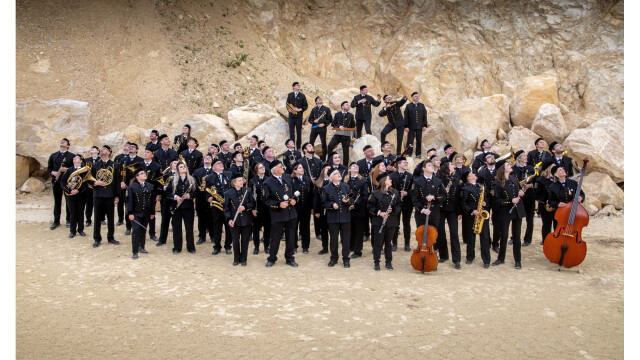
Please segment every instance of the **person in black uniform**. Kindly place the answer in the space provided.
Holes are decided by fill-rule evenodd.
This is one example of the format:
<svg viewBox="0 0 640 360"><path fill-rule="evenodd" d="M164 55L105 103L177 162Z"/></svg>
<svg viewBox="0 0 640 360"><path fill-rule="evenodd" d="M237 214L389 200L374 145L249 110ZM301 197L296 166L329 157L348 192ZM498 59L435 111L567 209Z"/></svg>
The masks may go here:
<svg viewBox="0 0 640 360"><path fill-rule="evenodd" d="M554 141L549 145L549 149L550 149L553 156L552 157L551 161L553 161L558 165L563 167L566 172L568 177L572 177L574 174L573 170L572 159L568 156L563 156L563 145L559 143Z"/></svg>
<svg viewBox="0 0 640 360"><path fill-rule="evenodd" d="M456 153L452 145L448 143L444 146L443 150L444 152L444 156L440 159L441 163L445 163L445 162L449 161L453 162L453 158L450 156L455 153ZM454 165L455 167L455 162Z"/></svg>
<svg viewBox="0 0 640 360"><path fill-rule="evenodd" d="M327 127L331 124L332 120L331 110L327 107L323 105L323 99L318 95L315 99L316 106L311 111L309 118L309 124L311 125L311 129L309 142L315 147L315 139L319 136L321 141L322 153L321 157L322 161L326 161L327 149L327 144L326 139Z"/></svg>
<svg viewBox="0 0 640 360"><path fill-rule="evenodd" d="M342 164L340 156L337 152L333 152L329 154L328 158L328 162L330 166L334 169L336 169L339 171L342 178L347 175L347 167Z"/></svg>
<svg viewBox="0 0 640 360"><path fill-rule="evenodd" d="M426 215L429 215L429 224L437 228L439 224L440 213L439 209L445 198L446 192L441 180L433 175L434 169L432 162L424 162L423 169L423 175L414 179L414 186L411 192L412 203L415 209L415 214L416 228L422 225L425 225ZM429 207L429 200L431 203Z"/></svg>
<svg viewBox="0 0 640 360"><path fill-rule="evenodd" d="M223 224L225 228L225 241L224 246L226 254L231 254L231 237L230 230L224 216L224 210L219 208L224 206L224 203L214 199L212 195L208 193L204 196L210 204L212 201L221 202L217 205L220 207L211 206L211 216L213 227L213 250L212 255L217 255L221 249L221 239ZM205 186L210 189L214 188L219 196L222 197L227 190L229 190L232 173L228 171L224 171L224 164L222 159L218 158L213 160L213 172L205 178Z"/></svg>
<svg viewBox="0 0 640 360"><path fill-rule="evenodd" d="M303 144L302 150L304 156L297 161L297 163L302 164L306 176L310 177L313 182L318 178L321 169L323 165L323 160L319 159L320 158L314 156L315 152L314 148L312 144L307 142L308 143Z"/></svg>
<svg viewBox="0 0 640 360"><path fill-rule="evenodd" d="M288 118L290 138L295 140L297 149L300 149L301 145L301 136L303 113L307 110L308 106L307 100L304 94L300 92L300 85L297 81L292 84L293 92L289 93L287 97L286 103L290 105L297 114L293 114L290 110Z"/></svg>
<svg viewBox="0 0 640 360"><path fill-rule="evenodd" d="M211 144L210 144L207 150L207 153L210 154L213 159L216 159L218 154L220 150L220 148L218 144L213 143Z"/></svg>
<svg viewBox="0 0 640 360"><path fill-rule="evenodd" d="M367 177L373 168L373 162L375 159L375 153L373 147L370 145L364 145L363 152L365 157L357 161L357 166L358 164L360 174L364 177Z"/></svg>
<svg viewBox="0 0 640 360"><path fill-rule="evenodd" d="M70 144L69 140L67 138L63 138L59 144L60 151L51 154L48 161L47 172L52 176L52 186L54 198L54 220L50 227L51 231L60 225L60 217L62 205L63 189L59 180L64 173L72 165L74 154L68 151ZM66 206L66 219L67 227L70 227L70 217L69 208Z"/></svg>
<svg viewBox="0 0 640 360"><path fill-rule="evenodd" d="M466 244L466 263L471 264L475 258L475 243L476 235L473 228L476 216L481 216L478 210L478 202L484 189L484 198L481 205L484 210L487 210L488 199L491 189L486 185L477 184L477 177L475 173L468 171L461 174L464 184L461 189L461 195L460 204L462 215L462 233L463 239ZM490 237L481 235L480 240L481 257L483 262L484 268L489 268L491 259L490 249L491 245ZM487 219L482 223L481 234L488 233L489 229Z"/></svg>
<svg viewBox="0 0 640 360"><path fill-rule="evenodd" d="M545 163L552 158L552 154L545 150L546 145L545 141L541 138L537 138L534 144L536 148L527 153L527 165L534 167L539 163Z"/></svg>
<svg viewBox="0 0 640 360"><path fill-rule="evenodd" d="M159 188L157 194L160 194L162 197L160 201L160 214L162 215L162 219L160 222L160 238L156 246L161 246L167 243L167 239L169 236L169 226L171 223L171 219L173 215L170 208L171 204L171 199L167 198L167 194L170 190L170 187L174 177L177 176L178 170L178 160L173 160L169 165L169 170L161 176L163 184L161 188Z"/></svg>
<svg viewBox="0 0 640 360"><path fill-rule="evenodd" d="M202 153L195 148L198 146L198 142L195 138L191 137L187 142L188 149L181 152L180 154L184 159L186 163L188 168L189 174L193 175L194 171L202 166L203 161L203 157Z"/></svg>
<svg viewBox="0 0 640 360"><path fill-rule="evenodd" d="M416 149L417 158L422 158L421 152L422 136L423 131L426 131L427 125L427 110L423 103L419 103L419 95L416 91L411 94L412 102L407 105L404 112L405 122L407 124L408 134L407 146L412 145L415 138L416 144L415 151ZM414 148L411 148L408 153L408 156L412 156Z"/></svg>
<svg viewBox="0 0 640 360"><path fill-rule="evenodd" d="M293 185L291 177L284 173L284 166L279 160L273 160L270 165L271 176L264 182L264 201L270 210L271 225L270 242L270 254L267 260L266 267L272 267L277 260L277 254L279 249L280 241L284 232L286 241L285 250L285 256L286 264L296 268L299 265L295 262L294 251L296 235L297 217L297 213L295 206L297 202L293 196Z"/></svg>
<svg viewBox="0 0 640 360"><path fill-rule="evenodd" d="M107 239L110 244L118 245L119 241L115 240L114 235L114 206L119 202L120 190L120 170L119 165L110 159L111 149L108 145L103 145L100 151L101 158L91 169L92 175L96 180L94 183L93 199L94 207L94 231L93 235L94 241L93 247L98 247L102 239L100 232L101 228L101 222L97 220L106 216L107 222ZM107 177L97 175L102 170L101 174L111 174L111 182L106 182Z"/></svg>
<svg viewBox="0 0 640 360"><path fill-rule="evenodd" d="M483 154L484 164L477 174L478 182L486 186L488 191L490 192L493 186L497 171L496 166L496 156L492 153ZM496 208L495 211L491 211L491 222L493 225L493 236L492 247L495 252L499 254L499 243L501 236L501 226L499 225L498 212ZM480 237L487 236L491 236L489 231L485 232L483 231ZM489 206L494 209L493 203Z"/></svg>
<svg viewBox="0 0 640 360"><path fill-rule="evenodd" d="M114 162L118 163L120 166L123 162L123 159L129 155L129 150L130 142L128 141L123 145L122 152L114 157Z"/></svg>
<svg viewBox="0 0 640 360"><path fill-rule="evenodd" d="M161 134L159 139L161 146L158 150L155 151L153 159L154 162L158 163L163 171L170 166L172 161L177 160L179 156L177 152L170 148L171 143L170 140L166 134Z"/></svg>
<svg viewBox="0 0 640 360"><path fill-rule="evenodd" d="M174 148L178 154L180 154L188 148L188 140L191 139L191 127L189 124L185 124L182 129L182 133L180 135L176 135L174 138L174 143L173 141Z"/></svg>
<svg viewBox="0 0 640 360"><path fill-rule="evenodd" d="M159 164L153 161L154 151L154 145L148 145L144 152L144 160L140 167L146 171L147 182L153 186L154 192L154 200L152 208L152 211L155 215L156 204L158 201L162 201L162 196L163 188L159 181L163 177L161 168ZM158 237L156 237L156 222L155 216L149 219L148 226L149 238L154 241L159 241Z"/></svg>
<svg viewBox="0 0 640 360"><path fill-rule="evenodd" d="M127 190L127 199L126 203L128 218L133 224L132 239L132 259L138 259L138 251L144 254L148 253L145 248L145 227L149 226L149 220L154 219L155 215L155 197L154 186L146 180L148 180L147 173L143 167L140 167L135 170L133 175L135 180L130 185Z"/></svg>
<svg viewBox="0 0 640 360"><path fill-rule="evenodd" d="M392 181L393 188L398 190L402 207L401 211L404 240L404 251L410 251L410 241L412 236L410 220L413 209L412 201L409 192L413 184L413 176L407 171L408 165L406 157L397 157L397 165L398 171L390 173L389 177ZM398 239L400 228L399 222L393 237L392 251L396 251L397 249Z"/></svg>
<svg viewBox="0 0 640 360"><path fill-rule="evenodd" d="M353 203L350 207L351 220L350 243L351 259L357 258L362 256L364 236L363 237L365 226L368 224L366 215L367 211L367 201L369 194L367 180L359 172L359 168L356 162L352 162L349 167L349 172L343 181L350 187L349 195Z"/></svg>
<svg viewBox="0 0 640 360"><path fill-rule="evenodd" d="M193 233L194 213L194 205L193 200L196 196L197 186L194 178L188 172L187 166L183 163L178 163L177 168L177 173L167 187L167 198L171 201L170 205L170 209L173 213L172 218L173 238L174 246L172 250L173 254L177 254L181 252L183 243L182 236L182 223L184 222L186 237L187 249L191 254L196 252Z"/></svg>
<svg viewBox="0 0 640 360"><path fill-rule="evenodd" d="M126 193L121 191L121 198L115 208L117 219L115 225L118 226L122 225L124 222L124 202L126 198ZM122 171L124 161L129 155L129 147L131 143L128 140L123 146L121 153L116 155L113 160L120 168ZM102 221L102 225L106 224L103 217ZM119 183L118 186L122 186ZM121 173L121 178L123 177Z"/></svg>
<svg viewBox="0 0 640 360"><path fill-rule="evenodd" d="M118 209L118 221L115 226L118 226L122 224L122 220L121 213L125 220L126 228L125 235L130 235L132 226L127 214L125 214L125 210L127 198L126 191L129 183L134 180L133 174L133 170L137 169L144 162L141 157L137 156L138 146L136 143L130 143L129 148L129 155L122 158L120 163L121 171L121 181L120 185L121 189L120 195L121 194L117 209Z"/></svg>
<svg viewBox="0 0 640 360"><path fill-rule="evenodd" d="M520 232L522 219L525 215L521 197L525 194L520 188L518 182L515 177L511 176L512 170L512 165L502 160L496 164L497 172L492 187L493 194L492 199L494 204L493 209L497 214L498 222L501 229L500 246L498 259L492 263L493 267L504 263L509 232L509 226L512 225L513 229L513 252L516 269L521 269L521 251Z"/></svg>
<svg viewBox="0 0 640 360"><path fill-rule="evenodd" d="M71 177L74 172L79 171L83 168L83 158L79 153L73 156L73 163L61 177L60 180L60 184L65 192L66 204L69 210L70 216L70 231L69 238L73 238L77 233L83 236L87 236L84 232L84 225L83 218L86 199L86 190L89 185L87 181L82 181L80 187L69 190L68 185L69 182L78 181L86 176L87 171L79 172Z"/></svg>
<svg viewBox="0 0 640 360"><path fill-rule="evenodd" d="M355 127L355 122L353 114L349 113L349 105L347 101L343 101L341 104L342 111L335 113L333 122L331 123L332 127L342 129ZM353 136L334 134L329 144L327 150L331 153L338 144L341 144L343 152L343 158L345 159L345 163L349 163L349 153L351 141Z"/></svg>
<svg viewBox="0 0 640 360"><path fill-rule="evenodd" d="M303 165L298 162L293 166L292 179L294 191L298 191L300 194L297 198L296 204L295 206L297 214L297 226L298 232L301 237L301 243L304 254L307 254L310 244L310 223L313 204L313 184L311 179L305 175L305 171ZM297 238L296 237L295 242L294 252L297 252L298 244Z"/></svg>
<svg viewBox="0 0 640 360"><path fill-rule="evenodd" d="M149 148L151 151L153 153L161 147L159 139L159 134L158 130L152 129L149 136L150 140L146 145L144 149Z"/></svg>
<svg viewBox="0 0 640 360"><path fill-rule="evenodd" d="M271 222L269 208L264 202L264 182L267 178L266 169L263 163L259 162L254 165L253 172L254 170L255 175L250 182L250 186L251 188L257 203L256 207L252 210L253 218L253 233L254 249L253 254L259 254L259 245L261 240L260 233L260 229L263 228L263 236L262 240L265 254L269 252L269 245L271 226Z"/></svg>
<svg viewBox="0 0 640 360"><path fill-rule="evenodd" d="M229 166L228 171L231 172L232 177L237 174L244 176L245 168L245 164L243 154L242 152L235 151L232 155L232 164Z"/></svg>
<svg viewBox="0 0 640 360"><path fill-rule="evenodd" d="M568 175L564 167L560 166L556 166L553 171L554 183L549 186L549 196L548 203L551 208L555 209L567 206L567 203L574 200L577 190L578 182L567 177ZM577 200L581 203L585 200L585 193L581 190Z"/></svg>
<svg viewBox="0 0 640 360"><path fill-rule="evenodd" d="M386 104L379 113L380 118L386 116L388 120L388 122L382 130L380 136L381 142L385 142L386 135L390 133L391 131L396 130L396 139L397 143L396 148L396 153L398 157L402 152L402 145L403 137L405 132L406 126L403 116L401 107L406 103L407 99L405 96L400 100L396 102L392 102L392 97L386 94L383 98Z"/></svg>
<svg viewBox="0 0 640 360"><path fill-rule="evenodd" d="M276 158L274 149L268 146L264 146L262 149L263 157L257 161L261 163L265 166L265 170L269 168L271 162L272 162L277 159ZM267 172L267 175L270 175L270 172Z"/></svg>
<svg viewBox="0 0 640 360"><path fill-rule="evenodd" d="M227 140L221 140L219 143L220 151L217 156L217 158L223 161L224 169L228 169L228 165L232 160L232 153L229 152L229 144Z"/></svg>
<svg viewBox="0 0 640 360"><path fill-rule="evenodd" d="M534 181L535 173L535 169L531 166L526 164L526 160L527 156L522 149L515 153L516 163L512 168L513 168L512 172L519 182L529 178L529 182L521 187L524 192L524 195L522 199L523 204L526 215L526 227L524 236L522 246L529 246L532 242L535 207Z"/></svg>
<svg viewBox="0 0 640 360"><path fill-rule="evenodd" d="M293 140L288 139L284 142L287 149L283 154L283 163L285 167L285 173L291 175L293 170L293 166L298 160L302 158L300 151L295 150Z"/></svg>
<svg viewBox="0 0 640 360"><path fill-rule="evenodd" d="M460 269L460 265L461 253L458 232L458 221L461 220L460 197L461 179L455 174L455 167L452 162L446 161L441 164L439 175L445 189L445 197L440 209L441 213L438 229L437 243L439 259L439 263L444 263L449 259L447 239L445 227L445 220L448 224L449 234L451 246L451 254L452 260L456 269ZM470 264L469 259L466 264Z"/></svg>
<svg viewBox="0 0 640 360"><path fill-rule="evenodd" d="M391 145L388 141L383 141L381 144L381 148L382 154L375 157L374 160L382 160L386 167L386 171L391 172L396 171L396 168L389 165L396 160L397 156L392 154L392 150Z"/></svg>
<svg viewBox="0 0 640 360"><path fill-rule="evenodd" d="M247 260L248 247L251 235L252 219L250 210L255 208L255 202L250 188L244 187L245 181L242 174L233 174L231 183L233 187L225 192L224 197L225 201L224 206L224 213L232 235L233 250L234 256L233 266L237 266L240 262L244 266L246 266Z"/></svg>
<svg viewBox="0 0 640 360"><path fill-rule="evenodd" d="M413 173L414 179L423 175L423 168L425 163L432 161L430 160L433 156L437 155L437 150L434 148L430 148L427 152L425 159L421 161L421 162L417 164L413 172Z"/></svg>
<svg viewBox="0 0 640 360"><path fill-rule="evenodd" d="M315 230L320 233L319 239L321 240L322 248L318 253L318 255L322 255L328 253L328 240L329 242L328 227L326 217L326 212L322 204L322 199L324 191L324 186L328 185L330 181L329 176L329 170L333 168L326 163L322 168L319 176L314 183L314 196L313 200L314 222L318 224L319 230Z"/></svg>
<svg viewBox="0 0 640 360"><path fill-rule="evenodd" d="M206 199L205 195L206 177L213 172L212 166L213 158L210 154L205 154L203 161L205 166L196 169L192 175L196 182L198 188L195 201L198 220L198 239L196 243L198 246L206 241L206 236L208 231L211 242L213 243L214 232L213 231L213 225L211 218L210 206Z"/></svg>
<svg viewBox="0 0 640 360"><path fill-rule="evenodd" d="M85 226L89 226L92 224L93 204L93 183L87 185L87 187L84 192L85 194ZM99 160L99 153L100 149L96 146L92 146L90 150L90 158L85 159L85 164L92 166Z"/></svg>
<svg viewBox="0 0 640 360"><path fill-rule="evenodd" d="M342 252L343 264L345 268L350 268L350 237L351 215L348 208L353 204L349 196L350 189L348 185L342 182L342 177L340 171L334 168L330 170L329 175L331 182L325 186L322 198L322 205L326 212L328 228L330 240L330 249L331 253L330 258L329 267L333 267L338 261L338 235L342 244Z"/></svg>
<svg viewBox="0 0 640 360"><path fill-rule="evenodd" d="M472 165L472 171L477 174L481 169L486 162L485 158L488 154L492 154L496 160L501 155L491 152L491 148L492 144L486 139L483 139L480 146L483 152L476 156Z"/></svg>
<svg viewBox="0 0 640 360"><path fill-rule="evenodd" d="M541 232L542 238L540 245L543 245L546 237L552 230L552 224L555 231L555 209L548 206L549 194L549 189L553 181L553 174L555 174L557 165L553 161L549 161L542 166L540 175L536 178L535 187L535 198L538 204L538 212L542 221Z"/></svg>
<svg viewBox="0 0 640 360"><path fill-rule="evenodd" d="M377 176L377 180L380 184L380 189L375 190L369 198L367 205L369 213L372 215L372 230L374 241L373 249L374 265L374 270L380 270L379 264L382 245L384 244L385 250L385 267L390 270L393 270L392 259L391 241L399 225L399 215L402 210L403 202L400 198L400 192L392 187L392 181L385 171ZM384 228L381 228L386 217Z"/></svg>
<svg viewBox="0 0 640 360"><path fill-rule="evenodd" d="M356 121L356 138L360 138L363 124L364 124L365 128L367 134L372 134L371 129L371 122L372 114L371 105L378 107L381 103L379 94L377 100L368 94L368 89L366 85L360 85L360 94L353 97L350 107L356 109L356 113L355 117Z"/></svg>
<svg viewBox="0 0 640 360"><path fill-rule="evenodd" d="M459 154L454 151L449 157L450 161L455 165L455 171L457 176L461 179L462 179L462 174L466 172L470 172L471 171L470 167L464 165L465 161L465 157L463 154Z"/></svg>

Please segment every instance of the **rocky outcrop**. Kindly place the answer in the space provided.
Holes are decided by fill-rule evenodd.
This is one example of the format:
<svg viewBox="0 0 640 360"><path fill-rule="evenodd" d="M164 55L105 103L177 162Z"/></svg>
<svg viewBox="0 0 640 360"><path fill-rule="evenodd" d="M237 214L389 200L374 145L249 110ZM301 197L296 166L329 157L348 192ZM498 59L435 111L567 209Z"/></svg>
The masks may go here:
<svg viewBox="0 0 640 360"><path fill-rule="evenodd" d="M260 104L256 105L249 105L233 109L228 112L228 124L230 128L234 130L236 134L240 137L247 135L252 130L257 127L272 119L281 117L273 107L265 104Z"/></svg>
<svg viewBox="0 0 640 360"><path fill-rule="evenodd" d="M350 162L353 161L364 158L363 148L367 145L371 145L374 150L376 156L381 154L381 144L380 140L376 137L372 135L367 134L355 140L349 154L350 158Z"/></svg>
<svg viewBox="0 0 640 360"><path fill-rule="evenodd" d="M534 133L538 134L549 143L554 142L552 141L562 142L569 133L564 119L559 108L555 105L547 103L541 105L532 124L531 129Z"/></svg>
<svg viewBox="0 0 640 360"><path fill-rule="evenodd" d="M244 146L248 146L250 137L254 134L267 143L269 147L273 148L277 156L284 153L286 150L285 141L289 138L288 122L278 115L275 117L253 129L245 136L237 141Z"/></svg>
<svg viewBox="0 0 640 360"><path fill-rule="evenodd" d="M33 177L29 177L24 183L21 187L20 190L21 192L32 193L39 193L45 190L45 186L44 182L40 179Z"/></svg>
<svg viewBox="0 0 640 360"><path fill-rule="evenodd" d="M514 126L522 126L530 129L541 106L546 103L558 106L557 86L554 77L549 75L540 75L524 78L519 86L515 89L513 100L510 106L510 110L511 120Z"/></svg>
<svg viewBox="0 0 640 360"><path fill-rule="evenodd" d="M191 135L198 140L200 151L206 151L207 147L212 143L219 143L223 138L233 143L236 138L235 134L231 128L227 125L227 121L224 119L215 115L209 114L191 114L182 118L181 121L170 126L167 132L173 141L174 136L181 133L183 125L188 123L191 127Z"/></svg>
<svg viewBox="0 0 640 360"><path fill-rule="evenodd" d="M30 173L29 164L29 157L21 156L16 154L16 187L20 187L29 177Z"/></svg>
<svg viewBox="0 0 640 360"><path fill-rule="evenodd" d="M584 177L582 188L585 193L585 200L592 199L592 203L595 202L600 204L600 207L608 205L612 205L617 209L622 209L624 206L624 191L617 186L615 182L611 179L609 175L597 172L592 172Z"/></svg>
<svg viewBox="0 0 640 360"><path fill-rule="evenodd" d="M537 134L530 130L521 126L514 126L511 131L508 135L507 139L512 150L516 152L520 150L527 152L535 149L535 140L539 138Z"/></svg>

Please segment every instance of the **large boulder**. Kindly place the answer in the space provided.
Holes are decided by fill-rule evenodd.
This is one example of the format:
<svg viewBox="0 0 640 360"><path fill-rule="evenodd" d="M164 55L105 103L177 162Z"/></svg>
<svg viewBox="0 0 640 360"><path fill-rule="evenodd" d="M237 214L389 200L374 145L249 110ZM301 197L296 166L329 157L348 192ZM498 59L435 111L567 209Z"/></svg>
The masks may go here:
<svg viewBox="0 0 640 360"><path fill-rule="evenodd" d="M510 109L511 121L513 126L522 126L526 128L531 128L533 122L541 106L546 103L558 106L558 89L554 77L550 75L539 75L530 77L524 78L522 82L514 91L513 101L510 104Z"/></svg>
<svg viewBox="0 0 640 360"><path fill-rule="evenodd" d="M332 112L341 111L341 107L340 105L343 101L347 101L350 103L354 96L360 93L360 90L357 88L345 88L334 91L329 95L328 99L324 99L324 105L330 108ZM371 112L377 113L377 111L373 111ZM372 110L377 108L372 107ZM375 95L373 95L375 99Z"/></svg>
<svg viewBox="0 0 640 360"><path fill-rule="evenodd" d="M456 103L443 114L445 134L446 140L453 145L457 152L464 152L476 150L483 139L487 139L492 142L496 141L498 129L504 129L508 122L509 116L508 108L504 105L508 99L505 95L494 95L489 97L465 99Z"/></svg>
<svg viewBox="0 0 640 360"><path fill-rule="evenodd" d="M232 145L236 138L234 131L228 126L226 120L213 114L190 114L183 117L180 122L172 124L167 131L173 142L173 136L180 134L185 123L191 125L191 135L198 140L200 151L206 152L207 147L212 143L219 143L222 139L229 141Z"/></svg>
<svg viewBox="0 0 640 360"><path fill-rule="evenodd" d="M598 172L592 172L584 177L582 190L585 192L585 199L592 198L601 204L601 206L612 205L617 209L622 209L624 206L624 191L618 187L614 181L606 174Z"/></svg>
<svg viewBox="0 0 640 360"><path fill-rule="evenodd" d="M266 122L251 130L249 134L236 141L240 143L244 146L248 146L250 137L255 134L262 140L266 142L269 147L274 149L276 156L284 153L286 150L285 142L289 136L288 123L281 116L276 114L276 116Z"/></svg>
<svg viewBox="0 0 640 360"><path fill-rule="evenodd" d="M30 100L16 105L16 154L35 158L41 164L46 164L51 153L59 150L59 141L63 138L68 138L71 144L70 152L86 154L96 140L93 123L88 103L69 99L57 99L48 101Z"/></svg>
<svg viewBox="0 0 640 360"><path fill-rule="evenodd" d="M355 140L349 154L350 158L350 162L354 162L363 158L364 158L363 148L367 145L371 145L374 150L376 156L381 154L381 143L379 139L372 135L366 134L361 137Z"/></svg>
<svg viewBox="0 0 640 360"><path fill-rule="evenodd" d="M564 140L569 133L564 119L559 108L555 104L544 103L539 109L532 124L531 130L535 133L538 134L549 143L554 141L561 142Z"/></svg>
<svg viewBox="0 0 640 360"><path fill-rule="evenodd" d="M30 174L30 170L29 166L30 162L30 158L24 156L16 155L16 188L18 188L29 178Z"/></svg>
<svg viewBox="0 0 640 360"><path fill-rule="evenodd" d="M230 128L234 130L238 137L242 137L248 134L250 136L254 134L249 134L253 129L276 117L281 118L275 108L265 104L258 104L252 105L243 106L239 108L233 109L228 112L228 124Z"/></svg>
<svg viewBox="0 0 640 360"><path fill-rule="evenodd" d="M537 134L530 130L521 126L514 126L509 133L507 139L512 150L516 152L519 150L523 150L527 152L535 149L535 140L539 138Z"/></svg>
<svg viewBox="0 0 640 360"><path fill-rule="evenodd" d="M566 138L563 144L569 155L579 165L583 164L581 161L584 157L589 159L588 167L589 171L601 172L609 175L615 183L619 183L624 181L624 126L623 121L609 117L605 117L595 122L585 129L576 129Z"/></svg>
<svg viewBox="0 0 640 360"><path fill-rule="evenodd" d="M422 155L425 156L429 148L435 148L440 154L444 149L444 147L447 143L446 136L445 127L443 123L437 123L428 126L426 130L423 132L422 141L421 148L422 146ZM417 155L414 148L413 154ZM455 148L457 152L457 148L453 147Z"/></svg>
<svg viewBox="0 0 640 360"><path fill-rule="evenodd" d="M22 185L20 189L21 192L32 193L39 193L45 190L45 183L40 179L33 177L29 177Z"/></svg>

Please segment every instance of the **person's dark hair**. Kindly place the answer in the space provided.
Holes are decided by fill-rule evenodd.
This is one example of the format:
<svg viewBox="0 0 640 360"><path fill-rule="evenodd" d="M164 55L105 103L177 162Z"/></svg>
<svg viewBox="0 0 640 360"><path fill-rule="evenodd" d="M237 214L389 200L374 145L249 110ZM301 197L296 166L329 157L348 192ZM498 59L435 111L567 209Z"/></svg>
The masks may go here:
<svg viewBox="0 0 640 360"><path fill-rule="evenodd" d="M505 183L507 179L506 172L506 166L504 165L497 169L495 179L497 180L501 187L504 187Z"/></svg>
<svg viewBox="0 0 640 360"><path fill-rule="evenodd" d="M158 137L159 135L159 131L155 129L154 129L149 133L153 133Z"/></svg>

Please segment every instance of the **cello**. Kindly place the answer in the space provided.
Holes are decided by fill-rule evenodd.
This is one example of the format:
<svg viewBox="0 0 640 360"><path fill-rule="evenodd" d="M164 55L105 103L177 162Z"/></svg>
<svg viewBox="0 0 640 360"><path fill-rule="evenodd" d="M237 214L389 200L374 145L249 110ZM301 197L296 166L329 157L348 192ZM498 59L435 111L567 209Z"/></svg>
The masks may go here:
<svg viewBox="0 0 640 360"><path fill-rule="evenodd" d="M552 262L560 266L571 267L579 265L586 258L587 247L581 236L582 228L587 226L589 221L589 216L587 212L579 202L577 197L579 197L586 167L589 160L585 158L583 164L580 175L580 180L573 200L569 202L563 207L557 208L555 215L557 225L554 232L547 235L544 242L543 249L545 256Z"/></svg>
<svg viewBox="0 0 640 360"><path fill-rule="evenodd" d="M419 271L422 273L437 270L438 258L435 252L434 245L437 239L437 229L432 225L428 225L429 219L429 215L426 215L425 224L417 228L415 232L416 240L418 241L418 245L412 254L411 259L411 264L414 269ZM428 201L427 207L430 209L431 201Z"/></svg>

